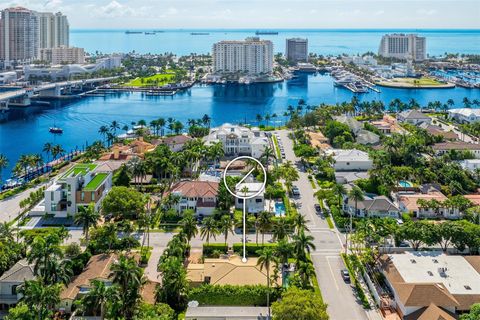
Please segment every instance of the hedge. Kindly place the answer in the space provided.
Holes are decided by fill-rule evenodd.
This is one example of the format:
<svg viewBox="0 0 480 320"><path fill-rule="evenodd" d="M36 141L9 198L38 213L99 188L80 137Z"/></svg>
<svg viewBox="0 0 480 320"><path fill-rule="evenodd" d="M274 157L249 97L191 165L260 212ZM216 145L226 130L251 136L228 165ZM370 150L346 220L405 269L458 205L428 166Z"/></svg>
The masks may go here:
<svg viewBox="0 0 480 320"><path fill-rule="evenodd" d="M208 244L203 244L203 255L207 257L212 255L214 251L218 251L224 253L226 253L228 245L227 246L223 243L212 243ZM261 250L265 247L275 248L277 244L271 243L260 244L250 243L246 243L246 254L249 256L258 256L257 251ZM233 248L234 252L239 254L243 254L243 243L234 243Z"/></svg>
<svg viewBox="0 0 480 320"><path fill-rule="evenodd" d="M190 289L189 296L190 301L194 300L199 302L200 305L222 305L227 306L231 305L238 306L266 306L267 302L266 299L268 288L262 285L247 285L243 286L227 285L201 285L201 286ZM280 296L281 290L277 288L270 288L270 301L276 301Z"/></svg>

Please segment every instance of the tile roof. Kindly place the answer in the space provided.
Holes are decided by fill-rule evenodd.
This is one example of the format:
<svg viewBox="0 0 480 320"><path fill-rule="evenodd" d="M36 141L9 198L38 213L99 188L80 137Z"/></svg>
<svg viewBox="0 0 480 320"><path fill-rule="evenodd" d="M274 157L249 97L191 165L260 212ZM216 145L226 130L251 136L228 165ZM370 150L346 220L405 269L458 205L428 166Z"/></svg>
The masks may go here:
<svg viewBox="0 0 480 320"><path fill-rule="evenodd" d="M181 181L176 184L171 188L170 193L178 193L185 197L216 197L218 193L219 183L210 181Z"/></svg>
<svg viewBox="0 0 480 320"><path fill-rule="evenodd" d="M187 135L174 135L176 136L172 136L164 138L158 141L160 143L162 143L168 145L184 144L189 141L193 139L193 138Z"/></svg>
<svg viewBox="0 0 480 320"><path fill-rule="evenodd" d="M440 307L439 307L432 303L427 307L422 308L412 313L405 317L405 320L454 320L457 318L453 314Z"/></svg>
<svg viewBox="0 0 480 320"><path fill-rule="evenodd" d="M357 205L358 209L362 209L374 211L399 211L399 210L396 205L391 202L386 196L376 196L378 197L370 198L366 198L366 199L362 201L358 201ZM348 203L351 206L355 206L355 201L349 198Z"/></svg>
<svg viewBox="0 0 480 320"><path fill-rule="evenodd" d="M417 202L419 199L432 200L434 199L438 201L444 201L448 198L440 192L432 192L428 194L417 193L413 194L403 194L399 196L399 202L403 203L403 204L407 210L411 211L415 211L419 210L419 207Z"/></svg>
<svg viewBox="0 0 480 320"><path fill-rule="evenodd" d="M91 281L97 279L108 279L110 272L110 265L114 262L116 258L116 254L100 254L91 257L87 264L82 273L77 276L73 278L69 285L61 292L60 297L62 299L68 299L72 300L76 299L81 287L86 287L90 286Z"/></svg>
<svg viewBox="0 0 480 320"><path fill-rule="evenodd" d="M469 195L464 195L465 198L469 200L476 206L480 206L480 194L471 194Z"/></svg>
<svg viewBox="0 0 480 320"><path fill-rule="evenodd" d="M435 150L480 150L480 144L475 144L464 142L456 141L458 142L450 142L436 143L431 147Z"/></svg>
<svg viewBox="0 0 480 320"><path fill-rule="evenodd" d="M15 264L0 277L0 282L18 282L22 283L27 280L34 280L35 278L33 267L33 265L29 264L26 259L22 259Z"/></svg>
<svg viewBox="0 0 480 320"><path fill-rule="evenodd" d="M188 275L188 279L194 282L203 282L206 277L210 277L210 284L224 285L228 284L233 285L249 285L264 284L266 281L266 270L264 267L261 271L259 266L257 264L258 258L249 258L247 262L244 264L239 256L232 256L228 259L205 259L204 264L189 264L187 268ZM270 274L273 274L274 265L270 266ZM278 283L281 284L280 278Z"/></svg>
<svg viewBox="0 0 480 320"><path fill-rule="evenodd" d="M415 109L410 109L412 110L407 110L400 113L399 112L399 116L404 118L405 119L419 119L430 120L431 118Z"/></svg>

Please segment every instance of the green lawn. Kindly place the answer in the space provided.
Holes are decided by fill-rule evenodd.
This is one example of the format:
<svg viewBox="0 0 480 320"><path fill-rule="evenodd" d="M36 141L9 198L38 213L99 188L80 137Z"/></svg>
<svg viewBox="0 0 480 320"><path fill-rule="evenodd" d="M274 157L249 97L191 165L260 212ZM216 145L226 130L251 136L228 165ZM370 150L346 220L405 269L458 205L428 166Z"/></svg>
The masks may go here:
<svg viewBox="0 0 480 320"><path fill-rule="evenodd" d="M62 175L62 179L66 178L70 176L77 176L78 174L82 174L82 175L86 174L86 173L94 170L97 166L96 164L77 164L68 170Z"/></svg>
<svg viewBox="0 0 480 320"><path fill-rule="evenodd" d="M148 77L144 77L142 78L138 77L132 80L125 84L125 86L133 87L152 86L160 86L174 82L175 74L173 71L168 71L165 73L161 73Z"/></svg>
<svg viewBox="0 0 480 320"><path fill-rule="evenodd" d="M85 186L84 191L95 191L107 177L108 175L108 173L97 173L93 179Z"/></svg>

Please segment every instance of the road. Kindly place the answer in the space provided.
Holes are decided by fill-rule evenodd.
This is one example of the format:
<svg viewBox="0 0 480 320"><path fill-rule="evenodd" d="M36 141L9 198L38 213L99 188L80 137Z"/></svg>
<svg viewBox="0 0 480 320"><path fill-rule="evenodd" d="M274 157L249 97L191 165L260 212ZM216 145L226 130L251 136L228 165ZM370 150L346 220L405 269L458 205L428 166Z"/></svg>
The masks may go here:
<svg viewBox="0 0 480 320"><path fill-rule="evenodd" d="M298 211L310 220L308 226L313 237L316 249L311 255L316 272L318 281L324 300L329 305L327 310L331 320L360 320L369 318L360 303L358 302L351 285L344 282L340 274L340 270L345 268L340 254L343 248L344 237L335 230L329 229L328 224L323 216L319 217L316 213L314 207L316 200L314 196L314 192L308 179L308 174L297 165L299 173L299 180L293 183L300 189L300 198L294 201L300 204ZM288 131L282 130L276 132L283 144L286 160L290 160L295 164L299 164L300 159L295 156L293 152L293 143L288 137Z"/></svg>
<svg viewBox="0 0 480 320"><path fill-rule="evenodd" d="M44 183L33 188L30 188L14 196L4 200L0 201L0 222L9 222L17 217L21 213L20 204L21 201L29 197L30 193L36 191L41 187L45 185Z"/></svg>
<svg viewBox="0 0 480 320"><path fill-rule="evenodd" d="M458 135L459 139L465 142L469 143L473 143L475 144L480 142L474 140L471 136L460 131L455 125L449 124L445 122L437 117L433 117L438 121L440 127L447 131L452 131Z"/></svg>

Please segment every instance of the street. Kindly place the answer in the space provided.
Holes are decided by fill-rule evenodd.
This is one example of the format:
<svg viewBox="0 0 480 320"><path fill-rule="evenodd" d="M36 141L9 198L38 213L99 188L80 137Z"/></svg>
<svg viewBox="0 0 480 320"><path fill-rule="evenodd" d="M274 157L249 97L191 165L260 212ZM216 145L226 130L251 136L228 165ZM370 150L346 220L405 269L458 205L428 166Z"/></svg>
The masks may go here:
<svg viewBox="0 0 480 320"><path fill-rule="evenodd" d="M300 198L294 201L300 204L298 211L305 216L310 222L308 226L312 235L315 239L314 242L316 249L311 255L316 272L318 281L324 300L329 305L327 310L331 320L356 320L369 319L360 302L358 302L351 285L344 282L339 271L346 268L340 255L343 248L344 237L335 230L329 229L328 224L323 216L319 217L316 213L314 207L316 200L312 187L308 179L308 174L302 171L301 165L297 166L299 173L299 180L293 183L300 191ZM293 142L288 137L288 131L284 130L277 131L284 148L286 160L290 160L294 164L299 164L300 159L295 156L293 152Z"/></svg>
<svg viewBox="0 0 480 320"><path fill-rule="evenodd" d="M33 188L30 188L14 196L4 200L0 201L0 222L9 222L15 219L19 215L21 211L20 206L20 202L29 197L30 193L36 191L41 187L46 185L45 184L41 184Z"/></svg>

